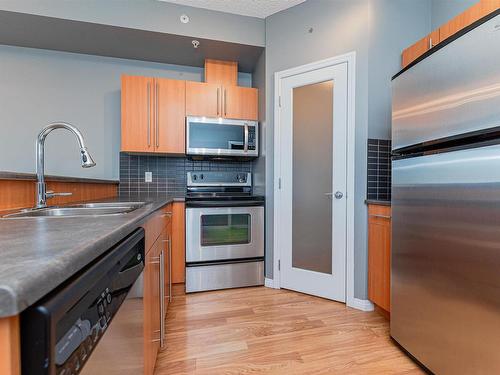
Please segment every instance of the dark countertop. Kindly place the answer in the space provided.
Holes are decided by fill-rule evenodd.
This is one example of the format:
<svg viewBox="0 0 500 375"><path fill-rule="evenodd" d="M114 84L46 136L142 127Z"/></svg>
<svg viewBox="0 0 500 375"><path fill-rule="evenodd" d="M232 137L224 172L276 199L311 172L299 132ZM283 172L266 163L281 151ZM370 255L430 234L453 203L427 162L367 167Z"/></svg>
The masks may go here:
<svg viewBox="0 0 500 375"><path fill-rule="evenodd" d="M45 180L48 181L71 182L95 183L114 184L118 184L120 180L99 179L91 178L71 177L59 176L45 175ZM30 173L13 172L5 171L0 171L0 180L23 180L36 181L36 174Z"/></svg>
<svg viewBox="0 0 500 375"><path fill-rule="evenodd" d="M147 201L146 205L132 212L116 216L60 217L48 217L0 219L0 254L2 261L0 265L0 318L19 314L22 311L63 283L114 245L142 224L151 213L173 201L184 201L184 197L174 197L166 195L151 196L139 195L129 195L106 200L107 201Z"/></svg>
<svg viewBox="0 0 500 375"><path fill-rule="evenodd" d="M381 205L387 206L391 206L391 201L386 200L382 200L366 199L365 202L366 204Z"/></svg>

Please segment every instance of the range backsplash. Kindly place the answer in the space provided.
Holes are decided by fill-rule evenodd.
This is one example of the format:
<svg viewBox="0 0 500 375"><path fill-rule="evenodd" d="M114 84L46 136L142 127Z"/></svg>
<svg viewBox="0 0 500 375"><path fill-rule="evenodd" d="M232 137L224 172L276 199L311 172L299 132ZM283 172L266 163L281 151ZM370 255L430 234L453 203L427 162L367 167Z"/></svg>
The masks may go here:
<svg viewBox="0 0 500 375"><path fill-rule="evenodd" d="M120 153L120 181L119 190L120 194L131 194L140 193L159 194L168 194L176 196L184 196L186 188L186 172L191 171L235 171L252 172L252 161L196 161L190 160L185 157L172 157L160 155L140 155L124 153ZM145 182L145 172L152 172L152 182Z"/></svg>
<svg viewBox="0 0 500 375"><path fill-rule="evenodd" d="M368 139L368 166L367 199L374 200L391 200L391 160L390 156L391 150L391 140L373 139Z"/></svg>

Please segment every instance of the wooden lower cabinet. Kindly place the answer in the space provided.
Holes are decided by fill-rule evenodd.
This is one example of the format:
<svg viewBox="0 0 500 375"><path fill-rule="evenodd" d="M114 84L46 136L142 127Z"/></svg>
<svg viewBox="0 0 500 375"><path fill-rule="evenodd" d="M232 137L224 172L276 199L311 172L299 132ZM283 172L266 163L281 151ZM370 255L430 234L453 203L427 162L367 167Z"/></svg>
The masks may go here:
<svg viewBox="0 0 500 375"><path fill-rule="evenodd" d="M21 375L20 343L20 320L19 316L11 316L13 317L0 318L0 374L5 375Z"/></svg>
<svg viewBox="0 0 500 375"><path fill-rule="evenodd" d="M145 334L145 375L153 374L157 355L161 345L161 323L165 322L167 309L171 300L173 282L184 282L185 251L184 238L184 202L173 202L152 214L144 226L146 233L146 266L144 274Z"/></svg>
<svg viewBox="0 0 500 375"><path fill-rule="evenodd" d="M368 210L368 297L375 305L389 313L390 313L390 297L391 291L390 284L391 262L391 206L369 205Z"/></svg>
<svg viewBox="0 0 500 375"><path fill-rule="evenodd" d="M172 284L185 283L185 202L173 202L172 231L172 278Z"/></svg>
<svg viewBox="0 0 500 375"><path fill-rule="evenodd" d="M160 248L157 240L152 247L146 254L146 262L144 272L144 362L144 375L153 375L157 354L160 347L160 265L159 258Z"/></svg>

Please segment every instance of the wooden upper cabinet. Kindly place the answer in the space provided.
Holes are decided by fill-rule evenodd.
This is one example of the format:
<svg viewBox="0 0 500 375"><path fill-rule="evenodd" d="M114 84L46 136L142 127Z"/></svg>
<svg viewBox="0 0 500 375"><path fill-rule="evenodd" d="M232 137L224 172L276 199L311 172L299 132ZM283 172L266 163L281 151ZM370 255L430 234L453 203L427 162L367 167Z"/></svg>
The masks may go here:
<svg viewBox="0 0 500 375"><path fill-rule="evenodd" d="M370 205L369 208L368 231L368 296L371 301L384 310L390 313L390 298L391 290L390 285L391 263L391 207L386 206Z"/></svg>
<svg viewBox="0 0 500 375"><path fill-rule="evenodd" d="M185 112L185 81L135 76L122 76L122 96L121 111L122 115L121 138L121 151L135 152L185 154L184 124Z"/></svg>
<svg viewBox="0 0 500 375"><path fill-rule="evenodd" d="M500 0L481 0L451 20L403 51L402 54L402 67L405 67L415 60L431 48L450 37L475 22L500 8Z"/></svg>
<svg viewBox="0 0 500 375"><path fill-rule="evenodd" d="M403 49L402 56L402 67L405 67L411 63L440 42L440 30L436 29L430 34L429 34L412 45L404 50Z"/></svg>
<svg viewBox="0 0 500 375"><path fill-rule="evenodd" d="M500 8L500 0L481 0L445 24L440 27L441 40L444 40L451 36L485 16Z"/></svg>
<svg viewBox="0 0 500 375"><path fill-rule="evenodd" d="M221 87L217 84L198 82L186 81L186 115L197 116L217 117L221 116Z"/></svg>
<svg viewBox="0 0 500 375"><path fill-rule="evenodd" d="M224 87L223 113L223 117L228 118L235 119L254 120L258 120L258 89L253 88L234 86Z"/></svg>
<svg viewBox="0 0 500 375"><path fill-rule="evenodd" d="M154 82L153 78L138 76L122 76L121 105L121 151L134 152L150 152L154 151L153 138L153 126L152 109L153 99L152 95Z"/></svg>
<svg viewBox="0 0 500 375"><path fill-rule="evenodd" d="M155 80L156 88L157 112L155 140L155 152L174 154L185 154L185 105L186 85L185 81L158 78Z"/></svg>
<svg viewBox="0 0 500 375"><path fill-rule="evenodd" d="M213 83L224 86L238 86L238 63L235 61L225 61L209 59L205 59L205 83Z"/></svg>

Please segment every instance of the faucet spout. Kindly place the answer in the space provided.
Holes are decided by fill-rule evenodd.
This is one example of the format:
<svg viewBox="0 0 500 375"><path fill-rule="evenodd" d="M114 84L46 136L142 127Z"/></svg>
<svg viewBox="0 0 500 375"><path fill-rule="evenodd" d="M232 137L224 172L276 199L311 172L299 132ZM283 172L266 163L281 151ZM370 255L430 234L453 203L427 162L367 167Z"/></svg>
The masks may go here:
<svg viewBox="0 0 500 375"><path fill-rule="evenodd" d="M87 168L95 166L96 164L89 153L85 144L84 139L80 131L71 124L63 122L56 122L48 125L43 128L38 135L36 145L36 156L37 160L36 164L37 184L36 207L39 208L46 207L46 199L52 197L58 194L56 193L47 194L44 177L44 157L45 139L54 129L65 129L74 134L78 142L80 150L81 163L83 168Z"/></svg>

